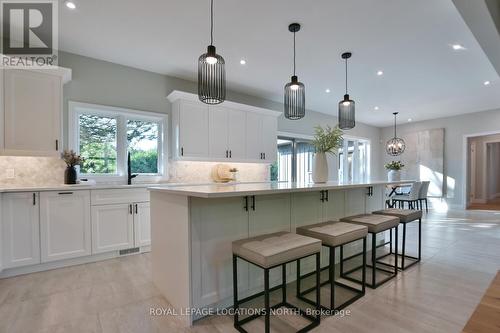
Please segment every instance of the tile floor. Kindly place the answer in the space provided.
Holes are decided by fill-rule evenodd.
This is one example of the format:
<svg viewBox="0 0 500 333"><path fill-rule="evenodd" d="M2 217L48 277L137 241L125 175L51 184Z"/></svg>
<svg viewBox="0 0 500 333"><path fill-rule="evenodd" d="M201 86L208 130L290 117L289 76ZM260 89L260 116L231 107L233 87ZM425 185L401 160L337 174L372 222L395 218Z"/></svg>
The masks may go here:
<svg viewBox="0 0 500 333"><path fill-rule="evenodd" d="M460 332L477 305L488 286L500 268L500 212L460 211L451 211L447 213L430 213L423 222L423 262L409 269L390 282L375 290L368 289L367 295L349 307L352 315L343 317L325 317L315 332ZM151 281L151 262L148 254L127 257L0 280L0 332L18 333L31 332L233 332L231 316L210 317L197 322L193 328L183 329L173 316L149 316L150 307L168 307L167 301L161 297ZM279 332L289 332L294 323L294 318L273 321L273 330ZM248 325L249 330L262 328L260 321ZM413 235L416 225L409 228L409 238ZM415 248L415 243L410 241L408 246Z"/></svg>

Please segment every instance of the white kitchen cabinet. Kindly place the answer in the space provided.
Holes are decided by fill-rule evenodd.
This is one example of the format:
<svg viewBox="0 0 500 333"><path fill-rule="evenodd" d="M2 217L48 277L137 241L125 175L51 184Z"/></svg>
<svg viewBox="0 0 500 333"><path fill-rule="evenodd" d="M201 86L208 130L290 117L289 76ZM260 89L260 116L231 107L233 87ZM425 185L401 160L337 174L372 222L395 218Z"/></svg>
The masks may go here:
<svg viewBox="0 0 500 333"><path fill-rule="evenodd" d="M151 244L151 238L150 215L150 202L142 202L140 203L135 203L134 206L134 239L135 247L148 246Z"/></svg>
<svg viewBox="0 0 500 333"><path fill-rule="evenodd" d="M208 158L209 154L209 137L208 108L205 104L198 102L180 100L174 104L173 111L173 124L175 148L174 154L180 159L191 159L189 158L199 159Z"/></svg>
<svg viewBox="0 0 500 333"><path fill-rule="evenodd" d="M58 156L62 147L62 106L63 84L71 74L69 69L48 70L44 71L9 69L3 71L3 105L0 112L3 123L1 124L0 129L3 133L0 140L0 151L2 155L43 156Z"/></svg>
<svg viewBox="0 0 500 333"><path fill-rule="evenodd" d="M174 91L167 97L173 104L172 121L174 148L173 158L184 160L254 162L271 163L276 160L277 118L280 114L279 112L228 101L220 105L207 106L199 101L196 95L178 91Z"/></svg>
<svg viewBox="0 0 500 333"><path fill-rule="evenodd" d="M47 262L84 256L91 255L91 228L90 205L90 191L50 191L50 192L40 192L40 236L41 262Z"/></svg>
<svg viewBox="0 0 500 333"><path fill-rule="evenodd" d="M133 204L117 204L92 206L92 253L94 254L130 248L134 248L134 209Z"/></svg>
<svg viewBox="0 0 500 333"><path fill-rule="evenodd" d="M7 193L3 194L2 207L2 239L3 269L30 265L40 263L39 223L39 197L38 193L32 192L24 192L22 193Z"/></svg>

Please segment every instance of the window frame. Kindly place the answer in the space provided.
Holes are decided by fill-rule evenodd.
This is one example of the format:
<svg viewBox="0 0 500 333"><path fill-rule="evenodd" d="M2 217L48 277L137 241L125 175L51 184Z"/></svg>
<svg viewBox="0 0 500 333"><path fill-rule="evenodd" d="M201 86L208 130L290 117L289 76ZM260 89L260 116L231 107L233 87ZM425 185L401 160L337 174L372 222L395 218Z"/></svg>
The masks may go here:
<svg viewBox="0 0 500 333"><path fill-rule="evenodd" d="M116 144L117 158L117 168L116 173L110 174L80 174L79 168L77 168L79 176L86 178L95 180L97 182L122 181L127 179L127 151L128 147L127 136L127 121L149 121L158 123L158 173L154 174L139 174L135 182L142 182L168 180L168 115L159 113L104 105L85 103L73 101L69 101L68 106L69 113L68 122L68 147L79 154L80 152L79 137L80 133L79 128L79 115L86 114L105 117L116 118L117 122L117 140Z"/></svg>
<svg viewBox="0 0 500 333"><path fill-rule="evenodd" d="M366 182L370 181L371 177L371 163L372 165L371 156L371 152L372 146L370 138L347 135L343 135L343 141L344 139L342 150L348 152L345 156L349 157L349 153L347 148L348 141L360 142L364 142L366 146L366 157L365 155L366 163L366 179L360 180L354 180L360 176L356 177L358 170L354 170L353 177L354 182ZM348 158L341 158L340 149L337 152L337 177L339 183L349 183L348 179L348 172L346 175L345 170L347 170L348 162ZM358 163L357 159L354 153L359 150L358 149L355 144L352 156L353 156L353 163ZM343 177L345 179L340 179L339 172L340 174L341 163L344 171Z"/></svg>
<svg viewBox="0 0 500 333"><path fill-rule="evenodd" d="M292 144L292 148L291 169L291 182L297 182L297 142L310 142L314 140L314 136L292 133L288 132L284 132L278 131L277 135L277 139L289 140ZM280 182L286 182L285 180Z"/></svg>

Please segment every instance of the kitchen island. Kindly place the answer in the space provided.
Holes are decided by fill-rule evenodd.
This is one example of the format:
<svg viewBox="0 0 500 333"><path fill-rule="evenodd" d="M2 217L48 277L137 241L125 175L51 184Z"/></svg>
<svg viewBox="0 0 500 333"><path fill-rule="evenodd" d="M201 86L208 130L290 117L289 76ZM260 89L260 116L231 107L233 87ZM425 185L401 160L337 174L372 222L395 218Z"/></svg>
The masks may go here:
<svg viewBox="0 0 500 333"><path fill-rule="evenodd" d="M211 309L221 309L232 305L232 250L231 245L234 240L280 231L294 232L296 227L340 218L346 216L383 209L388 185L408 184L414 181L389 182L385 181L371 181L373 182L344 184L335 182L320 184L305 184L280 182L164 187L150 187L151 210L152 258L153 281L163 295L177 312L184 314L183 319L188 326L195 320L211 313ZM261 270L240 261L238 269L242 277L239 281L240 298L262 290L263 275ZM281 280L281 270L271 271L271 286L279 284ZM294 281L295 274L293 265L289 265L286 281ZM347 246L344 252L346 256L360 250L357 246ZM322 267L328 263L328 255L325 250L322 254ZM312 269L312 263L304 262L304 270Z"/></svg>

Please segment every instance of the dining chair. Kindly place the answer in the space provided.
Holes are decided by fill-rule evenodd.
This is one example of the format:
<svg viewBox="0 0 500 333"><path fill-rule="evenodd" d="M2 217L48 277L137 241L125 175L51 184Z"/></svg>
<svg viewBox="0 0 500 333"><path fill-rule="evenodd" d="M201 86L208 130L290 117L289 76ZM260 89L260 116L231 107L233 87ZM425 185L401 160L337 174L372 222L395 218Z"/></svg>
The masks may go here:
<svg viewBox="0 0 500 333"><path fill-rule="evenodd" d="M396 203L400 206L398 207L404 209L405 207L405 203L408 203L408 208L411 209L419 209L419 204L418 206L420 195L420 189L422 186L422 182L416 182L411 185L410 192L406 195L399 195L392 199L393 206L394 208Z"/></svg>
<svg viewBox="0 0 500 333"><path fill-rule="evenodd" d="M430 181L423 181L420 190L419 197L418 201L420 205L420 209L423 210L423 203L425 202L426 213L428 213L428 188L429 190Z"/></svg>

